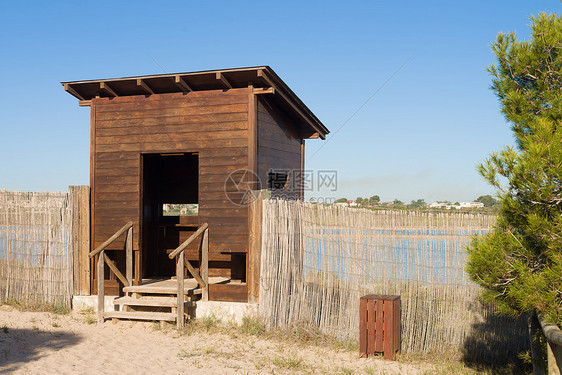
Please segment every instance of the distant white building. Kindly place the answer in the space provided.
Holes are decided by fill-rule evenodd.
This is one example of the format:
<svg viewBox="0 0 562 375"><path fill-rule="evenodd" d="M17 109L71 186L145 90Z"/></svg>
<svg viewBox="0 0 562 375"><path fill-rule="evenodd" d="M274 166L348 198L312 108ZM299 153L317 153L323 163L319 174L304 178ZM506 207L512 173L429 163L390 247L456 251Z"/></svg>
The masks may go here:
<svg viewBox="0 0 562 375"><path fill-rule="evenodd" d="M451 204L443 202L436 202L429 204L429 208L434 208L449 209L451 208Z"/></svg>
<svg viewBox="0 0 562 375"><path fill-rule="evenodd" d="M459 208L483 208L484 206L484 204L480 202L458 202L460 203L458 207Z"/></svg>
<svg viewBox="0 0 562 375"><path fill-rule="evenodd" d="M434 202L429 205L430 208L451 209L475 208L483 208L484 204L480 202L459 202L458 204L454 204L443 202Z"/></svg>

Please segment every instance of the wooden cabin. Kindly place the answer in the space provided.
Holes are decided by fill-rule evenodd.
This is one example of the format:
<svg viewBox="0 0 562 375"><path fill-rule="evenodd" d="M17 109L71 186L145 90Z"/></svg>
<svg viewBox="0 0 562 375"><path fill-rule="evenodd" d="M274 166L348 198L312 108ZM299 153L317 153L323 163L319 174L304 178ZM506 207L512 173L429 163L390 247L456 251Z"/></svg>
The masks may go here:
<svg viewBox="0 0 562 375"><path fill-rule="evenodd" d="M171 278L175 273L175 264L167 256L204 223L208 223L208 273L220 281L209 285L209 300L244 302L248 300L247 271L249 267L249 192L262 189L293 198L303 198L303 187L297 176L304 168L304 139L324 138L329 131L269 66L258 67L67 82L63 82L64 89L78 99L80 106L89 106L91 113L90 181L91 207L91 249L95 249L129 221L133 223L132 242L134 264L133 285L140 285L147 279ZM121 294L121 283L114 276L105 281L105 294ZM186 251L186 256L195 267L199 265L198 243L193 243ZM112 256L117 267L123 269L125 262L125 251L115 251ZM93 259L91 270L91 294L96 294L96 267ZM111 244L106 250L123 250L125 238Z"/></svg>

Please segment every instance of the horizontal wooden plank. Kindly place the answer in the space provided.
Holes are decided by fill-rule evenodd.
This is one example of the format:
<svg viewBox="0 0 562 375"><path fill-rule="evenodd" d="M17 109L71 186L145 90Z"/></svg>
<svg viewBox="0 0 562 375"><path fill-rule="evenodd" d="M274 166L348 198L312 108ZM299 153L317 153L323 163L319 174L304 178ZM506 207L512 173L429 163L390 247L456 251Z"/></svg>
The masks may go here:
<svg viewBox="0 0 562 375"><path fill-rule="evenodd" d="M297 153L300 154L300 142L296 141L292 142L283 142L274 140L264 139L260 139L258 142L258 148L264 148L277 151Z"/></svg>
<svg viewBox="0 0 562 375"><path fill-rule="evenodd" d="M120 297L122 298L115 299L114 302L115 305L141 306L162 307L177 307L177 299L174 297L143 297L139 298L127 297ZM183 304L187 307L195 306L197 302L193 301L187 301Z"/></svg>
<svg viewBox="0 0 562 375"><path fill-rule="evenodd" d="M236 147L215 147L211 144L210 147L198 148L184 152L198 152L199 154L200 163L204 164L209 162L218 157L225 157L238 156L243 157L248 155L248 148L246 144ZM106 152L96 152L95 155L96 165L101 165L100 162L107 162L103 165L121 164L122 161L126 165L133 165L137 160L140 165L141 153L138 151L110 151Z"/></svg>
<svg viewBox="0 0 562 375"><path fill-rule="evenodd" d="M118 106L127 103L142 102L140 101L149 102L163 102L178 99L185 99L189 98L193 99L202 98L212 98L228 96L228 97L243 96L247 96L250 92L250 88L238 88L225 91L221 89L213 90L193 91L185 94L183 93L163 93L147 96L143 95L129 96L123 96L111 98L98 98L92 99L92 104L98 106L112 106L110 105Z"/></svg>
<svg viewBox="0 0 562 375"><path fill-rule="evenodd" d="M117 160L120 161L135 160L140 162L140 156L138 153L128 152L100 152L96 150L95 155L95 162L106 161L113 161Z"/></svg>
<svg viewBox="0 0 562 375"><path fill-rule="evenodd" d="M226 177L232 173L236 171L247 169L247 163L234 164L230 165L226 163L221 165L215 165L201 166L199 167L200 179L206 179L206 177L213 175L224 175L226 179Z"/></svg>
<svg viewBox="0 0 562 375"><path fill-rule="evenodd" d="M216 228L221 226L240 225L241 222L244 225L246 225L244 221L239 218L242 216L233 216L211 217L206 217L200 216L200 222L208 222L211 231L216 229Z"/></svg>
<svg viewBox="0 0 562 375"><path fill-rule="evenodd" d="M118 143L119 144L136 144L144 142L157 143L179 142L186 141L194 142L201 141L210 141L218 139L247 139L248 131L246 130L221 130L223 131L209 132L194 132L174 133L152 134L148 137L137 134L133 135L111 136L96 136L96 147Z"/></svg>
<svg viewBox="0 0 562 375"><path fill-rule="evenodd" d="M153 117L157 118L183 116L198 116L202 115L207 116L210 118L216 114L247 113L249 107L245 104L226 104L222 105L193 106L164 108L157 108L134 111L123 111L101 112L96 111L96 121L131 119L136 119Z"/></svg>
<svg viewBox="0 0 562 375"><path fill-rule="evenodd" d="M96 151L100 152L117 151L132 151L143 152L164 153L187 152L192 152L198 149L203 149L209 146L216 147L242 147L248 143L247 139L215 139L211 140L207 139L203 140L186 140L182 142L170 142L166 143L158 142L153 143L148 140L144 140L140 143L122 144L96 144Z"/></svg>
<svg viewBox="0 0 562 375"><path fill-rule="evenodd" d="M113 175L125 175L133 173L139 174L140 168L140 159L137 153L137 157L134 159L129 159L123 160L115 159L111 160L95 161L95 165L96 171L103 170L114 170ZM102 172L103 175L112 175L105 172Z"/></svg>
<svg viewBox="0 0 562 375"><path fill-rule="evenodd" d="M259 119L258 126L258 138L277 138L282 137L291 140L298 139L300 138L299 133L293 124L289 123L279 122L270 121L270 120Z"/></svg>
<svg viewBox="0 0 562 375"><path fill-rule="evenodd" d="M227 216L239 217L248 215L248 207L233 207L231 208L226 208L218 210L212 209L200 209L199 215L202 217L206 217L210 218L214 217Z"/></svg>
<svg viewBox="0 0 562 375"><path fill-rule="evenodd" d="M134 201L139 202L140 196L137 194L125 194L118 192L112 192L110 193L97 191L93 194L96 201L103 202L105 201L110 202L117 202Z"/></svg>
<svg viewBox="0 0 562 375"><path fill-rule="evenodd" d="M199 209L201 211L206 212L206 210L219 210L235 208L239 208L240 206L233 203L228 200L200 200Z"/></svg>
<svg viewBox="0 0 562 375"><path fill-rule="evenodd" d="M248 152L248 148L246 143L245 145L238 147L229 147L231 148L223 147L217 148L212 145L209 147L200 150L199 155L200 163L204 163L203 159L207 158L211 158L231 156L246 156L247 158Z"/></svg>
<svg viewBox="0 0 562 375"><path fill-rule="evenodd" d="M156 101L144 100L139 100L128 102L124 102L117 104L113 103L110 105L96 105L96 114L111 112L132 111L160 110L164 109L173 108L205 107L209 106L211 107L232 104L242 104L247 105L249 99L247 95L215 95L213 96L186 96L170 98L167 100Z"/></svg>
<svg viewBox="0 0 562 375"><path fill-rule="evenodd" d="M238 154L224 156L220 154L214 157L199 157L199 167L216 166L243 165L247 165L248 161L248 157L246 154L242 155Z"/></svg>
<svg viewBox="0 0 562 375"><path fill-rule="evenodd" d="M149 125L143 126L133 125L125 127L99 128L96 132L96 136L104 137L109 136L138 135L160 134L173 133L213 132L227 130L241 130L248 129L248 125L247 121L238 121L218 122L208 121L210 122L190 123L188 124L179 122L172 124L167 124Z"/></svg>
<svg viewBox="0 0 562 375"><path fill-rule="evenodd" d="M132 127L155 126L161 126L181 124L188 126L192 124L206 124L210 123L219 124L223 124L242 122L248 122L248 116L247 112L237 112L235 113L215 113L211 115L207 114L203 115L186 115L155 117L146 117L127 119L108 119L104 120L96 119L96 130L111 128L119 128L123 127L128 128Z"/></svg>
<svg viewBox="0 0 562 375"><path fill-rule="evenodd" d="M105 210L109 209L116 210L120 210L128 208L139 207L139 199L115 200L96 199L96 210L100 209L101 210ZM97 212L99 211L94 211Z"/></svg>
<svg viewBox="0 0 562 375"><path fill-rule="evenodd" d="M247 284L209 284L209 299L214 301L237 302L248 302L247 291Z"/></svg>
<svg viewBox="0 0 562 375"><path fill-rule="evenodd" d="M116 193L134 193L139 194L139 187L137 184L123 185L117 185L103 184L97 185L96 183L95 188L95 194Z"/></svg>
<svg viewBox="0 0 562 375"><path fill-rule="evenodd" d="M125 218L123 217L131 218L139 216L139 209L138 205L123 207L118 208L113 205L104 205L96 203L94 210L94 214L95 220L102 220L106 218Z"/></svg>
<svg viewBox="0 0 562 375"><path fill-rule="evenodd" d="M289 162L290 165L295 162L300 166L300 153L289 152L276 150L273 150L269 148L260 147L258 150L258 159L265 161L273 161L277 159L283 162Z"/></svg>
<svg viewBox="0 0 562 375"><path fill-rule="evenodd" d="M139 176L105 176L100 173L96 173L94 178L94 182L96 186L104 185L108 184L113 185L125 186L126 185L138 185L139 181Z"/></svg>
<svg viewBox="0 0 562 375"><path fill-rule="evenodd" d="M94 216L94 220L96 220L96 225L105 225L110 226L114 233L119 229L125 225L128 221L132 221L133 223L134 232L138 232L139 224L138 217L132 217L134 218L129 217L115 218L105 218L102 220L97 220Z"/></svg>

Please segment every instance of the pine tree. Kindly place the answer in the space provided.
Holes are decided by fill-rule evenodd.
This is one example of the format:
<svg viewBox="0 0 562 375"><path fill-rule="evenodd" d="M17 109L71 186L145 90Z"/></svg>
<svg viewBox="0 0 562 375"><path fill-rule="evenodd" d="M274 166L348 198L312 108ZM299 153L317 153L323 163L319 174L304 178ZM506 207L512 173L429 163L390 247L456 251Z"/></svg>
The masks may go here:
<svg viewBox="0 0 562 375"><path fill-rule="evenodd" d="M469 255L467 271L472 280L484 287L486 299L495 303L502 312L515 315L536 309L544 314L547 319L556 324L562 324L562 16L542 14L531 19L532 37L530 41L517 41L514 33L506 34L500 33L492 47L498 63L488 69L493 78L492 89L499 98L503 114L512 125L517 147L507 147L491 156L479 169L480 174L498 190L500 209L496 226L487 235L474 237L468 249Z"/></svg>

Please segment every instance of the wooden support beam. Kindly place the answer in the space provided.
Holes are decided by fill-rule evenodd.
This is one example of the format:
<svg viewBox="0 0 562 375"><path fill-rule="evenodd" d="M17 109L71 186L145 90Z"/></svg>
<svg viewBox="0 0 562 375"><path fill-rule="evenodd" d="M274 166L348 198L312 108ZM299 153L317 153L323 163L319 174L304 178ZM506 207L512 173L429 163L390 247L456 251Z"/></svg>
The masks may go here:
<svg viewBox="0 0 562 375"><path fill-rule="evenodd" d="M186 255L184 251L185 261L184 259L185 265L185 266L188 270L190 273L196 280L200 285L201 289L202 288L206 287L206 283L203 280L199 274L188 260L187 253Z"/></svg>
<svg viewBox="0 0 562 375"><path fill-rule="evenodd" d="M193 90L181 76L177 75L174 78L174 82L184 93L188 93L192 91L194 91Z"/></svg>
<svg viewBox="0 0 562 375"><path fill-rule="evenodd" d="M66 91L70 93L74 96L81 100L85 100L86 99L82 96L68 84L66 82L64 85L65 92Z"/></svg>
<svg viewBox="0 0 562 375"><path fill-rule="evenodd" d="M141 79L137 79L137 86L138 86L144 89L146 93L150 95L154 95L155 94L153 90L148 86L145 81Z"/></svg>
<svg viewBox="0 0 562 375"><path fill-rule="evenodd" d="M253 94L257 95L262 94L275 94L275 89L272 87L267 87L265 88L254 88L253 90Z"/></svg>
<svg viewBox="0 0 562 375"><path fill-rule="evenodd" d="M104 82L100 82L100 89L105 91L114 97L116 97L118 96L116 92L110 87L109 86L108 84Z"/></svg>
<svg viewBox="0 0 562 375"><path fill-rule="evenodd" d="M91 106L92 102L91 100L80 100L79 102L79 106Z"/></svg>
<svg viewBox="0 0 562 375"><path fill-rule="evenodd" d="M217 72L216 75L216 79L222 82L224 86L228 89L232 89L232 87L228 80L225 77L221 72Z"/></svg>
<svg viewBox="0 0 562 375"><path fill-rule="evenodd" d="M126 287L130 286L129 282L128 281L124 275L120 272L115 264L104 252L104 259L106 263L110 269L117 277L123 284Z"/></svg>

